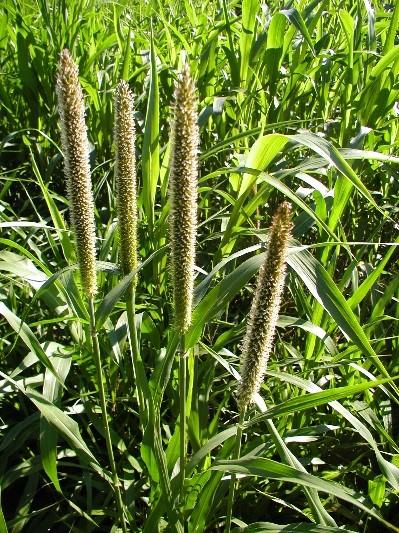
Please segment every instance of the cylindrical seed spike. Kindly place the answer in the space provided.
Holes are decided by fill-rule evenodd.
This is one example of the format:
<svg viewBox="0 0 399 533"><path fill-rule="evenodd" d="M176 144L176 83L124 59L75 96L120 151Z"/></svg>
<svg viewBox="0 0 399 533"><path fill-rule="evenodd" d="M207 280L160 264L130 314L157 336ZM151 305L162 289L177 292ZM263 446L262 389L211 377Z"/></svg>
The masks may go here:
<svg viewBox="0 0 399 533"><path fill-rule="evenodd" d="M119 225L121 264L122 271L126 275L137 267L137 195L135 151L135 131L133 113L133 96L126 81L121 81L118 85L115 97L115 126L114 131L116 154L115 170L117 187L117 202Z"/></svg>
<svg viewBox="0 0 399 533"><path fill-rule="evenodd" d="M252 402L262 383L267 364L273 345L275 331L284 284L286 269L285 260L292 228L291 215L291 206L287 201L280 205L275 214L269 231L265 261L259 272L255 291L246 332L242 346L241 367L241 381L238 388L237 399L239 408L241 412Z"/></svg>
<svg viewBox="0 0 399 533"><path fill-rule="evenodd" d="M70 207L72 227L76 236L77 257L80 269L82 288L89 298L93 297L97 290L96 269L95 234L94 204L92 192L87 134L83 95L78 76L78 68L67 49L61 52L59 63L56 87L58 98L58 104L61 121L61 137L64 156L65 170Z"/></svg>
<svg viewBox="0 0 399 533"><path fill-rule="evenodd" d="M175 322L176 331L180 334L185 334L191 322L194 276L196 235L197 225L197 193L198 171L198 148L199 142L198 117L196 109L197 101L195 91L195 86L191 78L187 63L181 73L175 89L174 100L174 120L172 128L172 158L169 191L171 208L170 219L171 254L171 267L173 283Z"/></svg>

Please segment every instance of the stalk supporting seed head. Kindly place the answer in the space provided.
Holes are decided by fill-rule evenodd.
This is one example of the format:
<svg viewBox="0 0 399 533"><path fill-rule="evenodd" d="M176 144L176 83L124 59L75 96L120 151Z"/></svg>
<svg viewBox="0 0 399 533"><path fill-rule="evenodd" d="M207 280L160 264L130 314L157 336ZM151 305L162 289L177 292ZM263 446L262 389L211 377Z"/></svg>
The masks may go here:
<svg viewBox="0 0 399 533"><path fill-rule="evenodd" d="M137 202L135 156L135 131L133 113L133 96L126 81L121 81L118 85L115 96L115 124L114 131L116 155L115 169L117 188L117 203L119 223L119 228L122 272L126 275L137 267Z"/></svg>
<svg viewBox="0 0 399 533"><path fill-rule="evenodd" d="M172 127L172 153L169 192L171 209L170 218L171 258L171 269L173 284L175 319L175 329L180 334L184 334L190 325L191 320L194 278L196 232L197 222L197 195L199 134L197 120L195 86L189 72L189 66L185 64L175 88L174 99L174 121Z"/></svg>
<svg viewBox="0 0 399 533"><path fill-rule="evenodd" d="M56 87L61 124L61 137L67 183L67 189L70 205L72 227L76 236L77 257L80 269L81 280L83 289L89 298L93 297L97 290L96 269L95 234L94 205L91 184L89 154L83 95L78 76L78 68L71 56L69 50L65 49L60 54Z"/></svg>
<svg viewBox="0 0 399 533"><path fill-rule="evenodd" d="M283 202L278 208L273 218L269 233L265 260L259 272L248 324L242 347L241 366L241 381L238 388L237 399L240 412L244 411L248 405L252 402L262 383L268 360L272 349L276 324L278 317L286 270L285 259L292 228L291 215L291 205L287 202Z"/></svg>

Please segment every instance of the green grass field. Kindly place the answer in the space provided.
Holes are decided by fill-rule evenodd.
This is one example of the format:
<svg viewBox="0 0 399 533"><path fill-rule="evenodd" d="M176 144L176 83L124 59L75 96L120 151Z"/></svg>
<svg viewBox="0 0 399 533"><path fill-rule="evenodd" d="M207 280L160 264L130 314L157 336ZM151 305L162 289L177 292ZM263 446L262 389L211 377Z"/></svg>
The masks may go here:
<svg viewBox="0 0 399 533"><path fill-rule="evenodd" d="M399 271L398 267L399 153L399 3L394 0L296 0L261 2L254 0L120 0L3 0L0 19L0 533L85 532L92 531L183 532L399 531ZM196 86L199 137L198 224L192 324L183 337L175 329L171 268L168 187L173 149L171 137L174 86L186 61ZM57 66L62 49L68 48L76 62L85 99L95 211L98 284L93 317L81 287L67 196L56 89ZM237 400L242 342L273 213L284 200L291 202L293 227L287 258L287 274L273 348L259 395L239 420ZM134 96L138 193L138 253L140 263L133 302L129 300L131 278L121 273L116 194L114 130L114 94L119 81L126 80ZM183 344L187 363L184 387L180 351ZM107 444L111 444L119 483L115 479ZM103 371L100 380L96 363L96 341ZM100 389L105 388L106 417Z"/></svg>

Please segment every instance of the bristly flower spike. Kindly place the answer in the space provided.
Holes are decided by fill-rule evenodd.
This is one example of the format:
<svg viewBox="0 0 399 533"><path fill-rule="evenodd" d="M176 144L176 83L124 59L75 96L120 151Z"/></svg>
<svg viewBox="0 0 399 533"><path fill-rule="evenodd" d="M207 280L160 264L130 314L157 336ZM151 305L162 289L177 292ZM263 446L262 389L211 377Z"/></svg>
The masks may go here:
<svg viewBox="0 0 399 533"><path fill-rule="evenodd" d="M135 131L133 113L133 96L126 81L121 81L117 87L115 97L115 121L114 134L116 154L115 170L117 189L117 202L119 225L121 264L122 271L125 275L137 268L137 197L135 147ZM133 283L136 284L136 275Z"/></svg>
<svg viewBox="0 0 399 533"><path fill-rule="evenodd" d="M94 205L91 182L88 143L83 94L78 77L78 68L71 56L69 50L65 49L60 54L56 87L61 124L61 138L70 207L72 227L76 236L77 259L79 264L82 287L88 298L92 298L97 291L96 268L95 233Z"/></svg>
<svg viewBox="0 0 399 533"><path fill-rule="evenodd" d="M185 333L190 325L191 321L194 279L195 251L197 224L197 194L198 172L198 154L199 136L196 93L194 83L190 75L188 64L185 64L176 84L174 96L174 119L172 127L172 153L169 192L171 210L170 217L171 261L171 271L173 282L174 310L175 314L175 329L181 335Z"/></svg>
<svg viewBox="0 0 399 533"><path fill-rule="evenodd" d="M259 392L272 348L286 273L286 256L292 228L291 215L291 205L287 202L283 202L278 208L273 217L268 237L265 260L258 274L257 283L246 332L242 346L241 367L241 381L238 388L237 399L240 412L244 412L248 405L254 401L255 394Z"/></svg>

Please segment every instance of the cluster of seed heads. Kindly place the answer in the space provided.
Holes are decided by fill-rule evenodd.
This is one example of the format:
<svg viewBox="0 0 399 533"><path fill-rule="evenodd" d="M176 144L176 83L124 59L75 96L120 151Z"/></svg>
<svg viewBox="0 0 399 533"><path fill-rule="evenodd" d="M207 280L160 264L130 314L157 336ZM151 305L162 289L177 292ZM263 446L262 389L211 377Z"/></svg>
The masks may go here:
<svg viewBox="0 0 399 533"><path fill-rule="evenodd" d="M183 68L175 87L174 100L174 117L172 127L172 155L169 188L170 208L171 267L176 331L182 335L188 330L191 322L194 279L195 251L197 219L198 153L199 138L196 91L187 63ZM83 97L78 78L78 69L67 50L63 50L60 58L57 81L57 90L61 120L62 144L73 228L76 236L77 252L81 275L82 285L88 297L93 297L96 291L95 235L94 208L90 176L89 156ZM273 218L269 233L265 260L259 272L248 324L242 348L241 367L241 381L238 388L237 400L241 413L252 402L261 385L273 344L275 329L284 285L286 254L291 233L291 205L285 201L278 208ZM122 271L126 275L137 267L137 202L135 156L135 132L133 114L133 97L127 83L123 81L118 84L115 96L115 129L117 197Z"/></svg>
<svg viewBox="0 0 399 533"><path fill-rule="evenodd" d="M269 357L272 349L275 331L284 284L286 269L286 254L291 234L292 225L291 218L291 205L287 202L283 202L278 208L274 215L269 232L265 260L259 272L254 297L252 304L247 328L242 347L241 368L241 381L238 388L237 399L240 411L244 410L253 401L261 386Z"/></svg>

